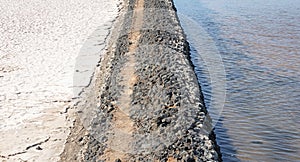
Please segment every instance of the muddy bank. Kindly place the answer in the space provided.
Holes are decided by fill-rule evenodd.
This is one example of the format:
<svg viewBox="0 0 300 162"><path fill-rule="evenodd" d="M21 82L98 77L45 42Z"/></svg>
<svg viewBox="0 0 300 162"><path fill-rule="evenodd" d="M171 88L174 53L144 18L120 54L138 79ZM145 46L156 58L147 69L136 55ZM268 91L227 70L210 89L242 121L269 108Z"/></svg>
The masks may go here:
<svg viewBox="0 0 300 162"><path fill-rule="evenodd" d="M77 115L63 154L61 155L62 161L220 161L211 126L211 122L203 103L203 98L191 63L189 59L189 46L177 18L175 8L171 0L129 0L124 3L122 14L116 23L107 50L106 56L100 61L90 86L85 89L76 108Z"/></svg>

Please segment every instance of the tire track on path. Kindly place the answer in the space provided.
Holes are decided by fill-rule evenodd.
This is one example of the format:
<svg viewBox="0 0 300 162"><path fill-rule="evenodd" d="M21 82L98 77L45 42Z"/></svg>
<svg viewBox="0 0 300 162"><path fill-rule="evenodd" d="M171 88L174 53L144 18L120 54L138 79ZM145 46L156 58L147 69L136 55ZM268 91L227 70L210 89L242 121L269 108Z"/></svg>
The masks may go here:
<svg viewBox="0 0 300 162"><path fill-rule="evenodd" d="M132 97L133 91L133 87L137 80L137 76L135 74L136 68L135 70L136 62L135 53L138 46L138 42L141 36L140 30L141 30L143 23L144 0L137 0L134 7L133 16L133 21L132 21L130 33L128 38L130 43L129 47L129 51L125 55L127 61L122 69L120 74L123 78L120 84L124 86L123 92L120 97L116 104L116 109L114 113L114 117L112 123L112 131L114 135L108 139L108 149L104 155L108 161L115 161L115 159L119 159L123 161L123 160L128 158L126 153L135 151L130 147L132 140L132 134L134 131L134 122L130 118L129 114L131 106Z"/></svg>

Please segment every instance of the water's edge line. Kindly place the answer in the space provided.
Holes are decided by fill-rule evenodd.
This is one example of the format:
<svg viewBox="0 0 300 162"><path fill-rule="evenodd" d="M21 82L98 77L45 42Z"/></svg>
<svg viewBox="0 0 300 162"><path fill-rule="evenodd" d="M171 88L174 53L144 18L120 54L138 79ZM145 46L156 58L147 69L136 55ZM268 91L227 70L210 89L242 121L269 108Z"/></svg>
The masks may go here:
<svg viewBox="0 0 300 162"><path fill-rule="evenodd" d="M182 29L183 33L184 34L187 45L189 55L188 59L190 64L194 70L195 70L195 66L196 67L192 61L191 56L190 44L187 39L186 34L184 31L183 26L181 24L177 11L176 6L174 0L172 0L174 10L176 11L176 15L175 15L177 20L179 24ZM221 147L217 144L216 135L213 127L213 131L212 129L211 132L209 136L210 140L212 140L214 144L214 148L218 154L219 161L223 161L222 158L222 154L220 148ZM201 86L199 82L196 83L198 83L201 95L201 102L202 102L204 106L206 111L207 111L207 117L210 118L211 121L210 121L212 124L212 119L211 119L204 101L204 94ZM195 71L193 72L197 73Z"/></svg>

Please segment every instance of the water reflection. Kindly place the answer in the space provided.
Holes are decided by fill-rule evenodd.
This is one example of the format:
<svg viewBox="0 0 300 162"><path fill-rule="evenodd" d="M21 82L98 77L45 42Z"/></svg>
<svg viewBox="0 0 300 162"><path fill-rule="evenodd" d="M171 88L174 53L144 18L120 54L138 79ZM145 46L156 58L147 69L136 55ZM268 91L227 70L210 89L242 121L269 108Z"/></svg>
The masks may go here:
<svg viewBox="0 0 300 162"><path fill-rule="evenodd" d="M299 110L300 92L300 51L299 47L300 41L300 8L300 1L295 0L277 1L273 0L263 1L256 0L252 1L248 0L241 1L235 0L220 0L216 1L202 0L189 0L183 1L175 0L176 6L179 12L185 14L198 22L210 35L213 39L221 54L226 68L227 90L226 103L222 115L222 119L216 126L217 140L221 147L224 161L234 161L238 160L245 161L300 161L300 114ZM210 104L210 84L209 77L205 72L205 66L197 68L201 70L195 71L201 76L199 80L202 84L206 102Z"/></svg>

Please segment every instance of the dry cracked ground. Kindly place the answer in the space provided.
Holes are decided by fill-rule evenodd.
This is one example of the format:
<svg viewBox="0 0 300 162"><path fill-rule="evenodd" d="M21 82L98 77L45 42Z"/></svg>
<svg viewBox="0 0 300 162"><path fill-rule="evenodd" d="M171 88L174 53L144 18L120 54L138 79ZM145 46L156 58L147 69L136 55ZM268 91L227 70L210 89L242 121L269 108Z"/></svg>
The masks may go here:
<svg viewBox="0 0 300 162"><path fill-rule="evenodd" d="M193 160L204 161L218 161L218 156L214 144L205 128L209 126L198 83L188 58L188 46L178 22L172 1L166 0L129 0L126 6L117 0L82 1L76 0L69 2L32 0L28 2L14 0L13 2L0 2L1 19L0 38L1 43L0 52L0 112L0 132L0 161L58 161L61 155L61 161L95 160L118 161L127 161L131 160L148 161L155 159L159 161ZM94 92L89 94L97 101L79 103L89 107L94 106L99 109L93 114L86 109L85 116L92 121L81 120L66 116L77 102L78 95L83 87ZM123 7L125 11L124 20L118 36L114 47L107 46L110 34L118 13ZM97 76L93 68L98 65L104 69L103 75ZM87 132L89 126L100 128L93 132ZM93 95L98 92L100 86L102 90L100 94ZM104 137L97 140L93 137ZM80 123L88 127L83 128ZM95 79L97 84L90 80ZM148 139L152 142L149 146ZM110 57L109 53L115 56Z"/></svg>
<svg viewBox="0 0 300 162"><path fill-rule="evenodd" d="M37 0L22 1L16 0L0 1L0 121L0 161L57 161L63 149L66 138L69 132L69 127L71 122L66 120L66 110L73 104L73 100L78 95L73 93L74 87L77 93L79 89L87 85L92 74L93 69L102 54L100 51L104 50L106 38L109 33L113 22L117 16L120 9L121 1L117 0L98 0L100 1L87 0L83 1L79 0L66 1L54 0L47 0L43 1ZM79 73L86 78L76 78L75 85L73 83L74 73ZM77 60L85 60L80 62Z"/></svg>

